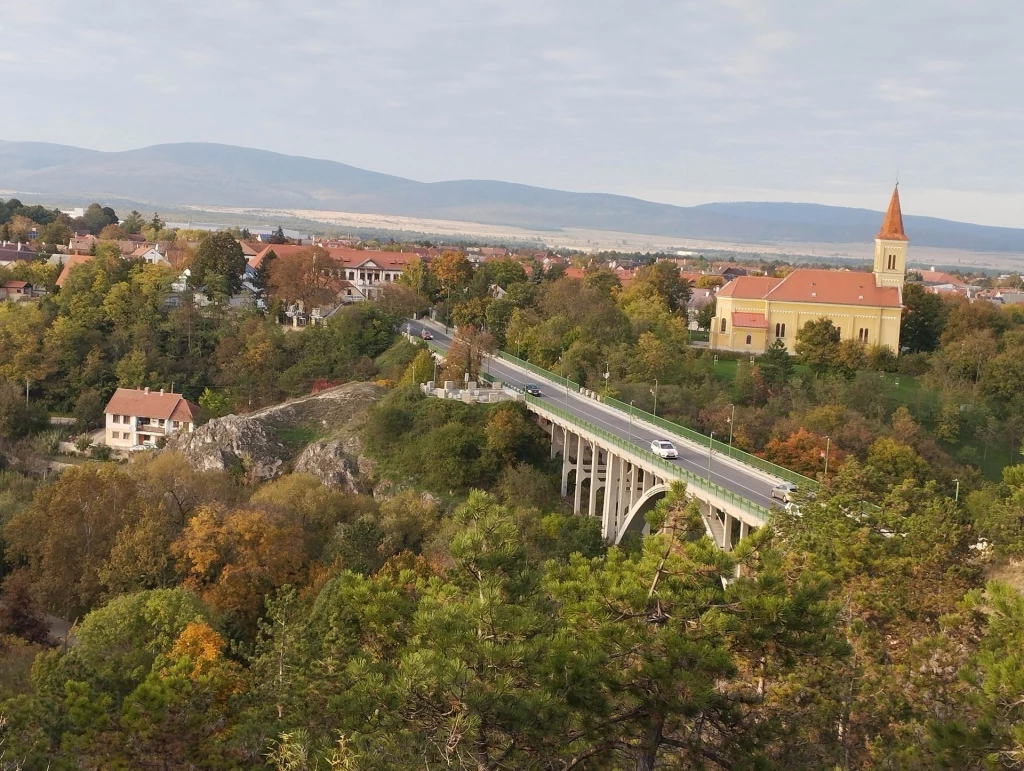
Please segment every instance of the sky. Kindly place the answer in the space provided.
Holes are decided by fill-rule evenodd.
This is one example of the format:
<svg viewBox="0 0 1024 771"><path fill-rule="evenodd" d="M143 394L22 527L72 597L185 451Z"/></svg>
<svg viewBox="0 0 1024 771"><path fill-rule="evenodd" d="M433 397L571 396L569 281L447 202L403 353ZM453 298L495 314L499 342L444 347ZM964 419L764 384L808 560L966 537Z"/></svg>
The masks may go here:
<svg viewBox="0 0 1024 771"><path fill-rule="evenodd" d="M424 181L469 178L495 179L569 190L618 193L684 206L718 200L801 201L884 209L898 173L904 213L1024 228L1024 47L1019 44L1024 4L997 0L425 0L107 0L100 4L66 0L0 1L5 112L0 139L46 141L104 150L121 150L168 142L211 141L321 158Z"/></svg>

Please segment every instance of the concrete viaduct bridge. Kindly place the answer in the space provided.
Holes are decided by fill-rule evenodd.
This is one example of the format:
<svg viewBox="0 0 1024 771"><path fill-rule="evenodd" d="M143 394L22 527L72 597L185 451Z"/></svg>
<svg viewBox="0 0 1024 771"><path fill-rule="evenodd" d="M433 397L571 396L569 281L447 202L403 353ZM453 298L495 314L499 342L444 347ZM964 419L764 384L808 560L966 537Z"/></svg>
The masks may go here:
<svg viewBox="0 0 1024 771"><path fill-rule="evenodd" d="M486 358L484 376L515 392L551 435L551 457L562 456L562 495L572 494L575 513L601 517L603 535L609 543L619 543L628 532L647 533L646 513L658 503L675 481L686 482L688 495L699 501L708 533L719 547L728 550L744 536L767 521L773 504L771 489L792 473L779 468L775 475L731 455L731 449L704 437L705 444L663 425L656 425L569 387L565 381L559 383L551 374L503 354ZM452 340L442 327L428 321L410 321L406 330L412 337L424 330L431 332L433 348L443 356ZM679 459L663 459L649 450L653 439L670 439L679 451ZM526 383L540 384L541 397L524 394Z"/></svg>

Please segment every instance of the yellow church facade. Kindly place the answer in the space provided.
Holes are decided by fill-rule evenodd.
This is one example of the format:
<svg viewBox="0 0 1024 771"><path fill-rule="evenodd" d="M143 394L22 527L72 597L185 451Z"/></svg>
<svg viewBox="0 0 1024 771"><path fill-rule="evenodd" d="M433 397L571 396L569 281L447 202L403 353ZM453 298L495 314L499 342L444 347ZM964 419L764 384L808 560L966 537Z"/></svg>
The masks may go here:
<svg viewBox="0 0 1024 771"><path fill-rule="evenodd" d="M759 276L741 276L734 279L719 291L709 336L710 347L720 350L762 353L776 339L781 340L790 352L794 351L797 333L808 322L828 317L839 330L843 340L854 340L867 345L884 345L898 352L902 314L902 290L905 277L907 245L897 188L894 192L880 230L875 240L874 268L872 273L838 270L796 269L782 279Z"/></svg>

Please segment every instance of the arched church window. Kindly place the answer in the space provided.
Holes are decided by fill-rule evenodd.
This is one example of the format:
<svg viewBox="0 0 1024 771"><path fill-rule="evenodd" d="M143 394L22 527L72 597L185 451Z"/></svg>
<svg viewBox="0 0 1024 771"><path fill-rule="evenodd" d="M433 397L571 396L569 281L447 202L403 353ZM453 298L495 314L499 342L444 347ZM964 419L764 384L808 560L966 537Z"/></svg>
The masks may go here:
<svg viewBox="0 0 1024 771"><path fill-rule="evenodd" d="M721 333L725 333L726 331L727 324L727 320L724 318L721 319L720 329Z"/></svg>
<svg viewBox="0 0 1024 771"><path fill-rule="evenodd" d="M747 336L746 334L746 345L750 345L752 341L752 336L748 334Z"/></svg>

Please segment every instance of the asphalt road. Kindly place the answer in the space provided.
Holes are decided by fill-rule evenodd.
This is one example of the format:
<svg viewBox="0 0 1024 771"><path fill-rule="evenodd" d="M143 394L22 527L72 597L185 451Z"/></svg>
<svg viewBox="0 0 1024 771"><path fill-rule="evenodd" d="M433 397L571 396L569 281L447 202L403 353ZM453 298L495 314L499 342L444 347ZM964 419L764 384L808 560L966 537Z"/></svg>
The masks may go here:
<svg viewBox="0 0 1024 771"><path fill-rule="evenodd" d="M536 383L541 389L541 399L629 442L641 449L650 451L651 442L656 439L670 439L677 449L680 458L670 461L707 480L709 467L709 454L692 443L673 436L656 433L634 421L630 421L628 415L599 406L593 401L535 376L499 359L489 358L485 360L485 373L496 379L521 389L528 383ZM756 473L745 471L742 466L721 462L719 453L713 453L710 464L710 478L712 482L754 503L769 508L780 503L769 496L772 484ZM417 335L425 328L432 334L434 343L446 351L451 341L451 336L431 322L409 321L403 329Z"/></svg>

